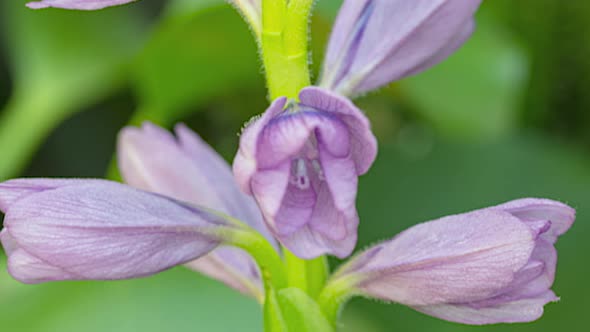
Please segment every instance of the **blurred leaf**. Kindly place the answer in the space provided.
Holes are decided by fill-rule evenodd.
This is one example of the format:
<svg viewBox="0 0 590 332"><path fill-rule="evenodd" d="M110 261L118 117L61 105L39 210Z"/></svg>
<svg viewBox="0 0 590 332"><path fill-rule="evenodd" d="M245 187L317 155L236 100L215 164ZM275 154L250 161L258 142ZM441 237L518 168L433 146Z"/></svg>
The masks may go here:
<svg viewBox="0 0 590 332"><path fill-rule="evenodd" d="M117 8L96 12L86 12L55 10L32 11L24 6L27 1L3 1L0 5L0 19L4 33L12 75L14 80L14 92L0 119L0 150L3 158L0 164L0 180L18 174L38 145L51 130L67 116L100 99L119 88L123 80L123 70L141 39L142 18L130 8Z"/></svg>
<svg viewBox="0 0 590 332"><path fill-rule="evenodd" d="M532 59L532 73L529 87L526 94L522 118L528 126L540 128L576 139L583 140L586 144L590 143L590 111L590 93L590 26L588 22L590 15L590 2L581 0L558 2L551 0L522 0L517 2L510 0L496 0L489 7L496 11L496 18L506 26L512 28L512 33L522 39Z"/></svg>
<svg viewBox="0 0 590 332"><path fill-rule="evenodd" d="M181 267L144 279L108 282L62 282L37 285L24 285L8 278L3 262L0 277L0 319L3 331L34 332L58 331L63 332L127 332L131 331L152 332L172 331L177 332L192 332L196 331L219 332L239 331L248 332L259 332L262 327L261 313L256 302L237 293L217 282L205 278Z"/></svg>
<svg viewBox="0 0 590 332"><path fill-rule="evenodd" d="M316 7L315 10L318 14L324 17L328 18L332 20L336 17L339 9L342 4L342 0L333 0L329 1L317 1Z"/></svg>
<svg viewBox="0 0 590 332"><path fill-rule="evenodd" d="M156 29L146 48L142 51L135 69L135 82L139 96L140 108L132 122L136 124L147 119L163 125L169 125L190 113L195 105L215 97L222 96L237 87L253 84L263 84L255 41L239 14L228 5L215 5L220 1L208 1L207 5L191 6L194 10L184 11L173 8ZM174 6L179 6L177 1Z"/></svg>
<svg viewBox="0 0 590 332"><path fill-rule="evenodd" d="M496 143L478 144L435 142L432 152L422 159L407 158L396 145L384 144L380 145L380 155L371 172L361 178L359 195L360 231L359 249L371 243L387 239L415 224L447 215L459 213L497 204L521 197L544 197L560 200L578 209L578 218L572 229L558 241L559 263L556 281L553 289L563 298L559 303L546 305L546 314L540 321L529 324L501 325L485 327L472 327L446 322L423 315L401 305L393 304L380 304L359 299L354 301L345 312L357 310L371 320L380 323L382 330L417 331L447 331L451 332L472 331L545 331L566 330L577 331L585 329L582 317L586 314L590 297L590 288L587 283L590 267L585 262L585 253L590 252L590 224L587 217L590 213L590 172L590 161L581 151L558 142L532 135L504 140Z"/></svg>
<svg viewBox="0 0 590 332"><path fill-rule="evenodd" d="M489 17L480 15L477 28L472 38L455 54L447 60L422 74L402 81L399 85L402 94L421 116L425 118L446 136L457 138L481 138L486 139L499 137L511 131L517 126L518 110L526 87L528 76L528 64L527 57L515 42Z"/></svg>

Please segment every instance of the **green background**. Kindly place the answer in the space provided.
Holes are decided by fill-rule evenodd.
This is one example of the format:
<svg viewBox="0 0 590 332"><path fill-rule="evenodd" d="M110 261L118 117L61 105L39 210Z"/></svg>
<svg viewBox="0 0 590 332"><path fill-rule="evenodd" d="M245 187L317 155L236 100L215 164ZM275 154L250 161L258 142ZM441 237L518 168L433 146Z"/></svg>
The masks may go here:
<svg viewBox="0 0 590 332"><path fill-rule="evenodd" d="M372 121L381 148L373 169L360 180L358 208L361 217L359 248L390 237L413 224L522 197L547 197L565 202L578 209L578 218L572 229L558 242L559 264L554 290L563 300L547 306L545 315L537 323L472 327L439 321L397 304L383 304L357 298L343 311L343 331L582 331L590 305L589 267L590 157L590 2L583 0L485 0L478 15L478 30L461 50L434 69L384 88L356 101ZM146 118L167 127L178 121L185 121L231 162L242 124L268 106L261 67L252 36L238 14L220 0L150 0L97 12L76 12L57 10L29 11L21 0L3 0L0 7L0 180L21 176L102 177L115 174L112 161L117 131L128 123L138 124ZM0 255L0 331L115 331L261 331L262 320L257 304L216 282L180 267L146 279L111 282L64 282L30 286L14 282L4 270L5 258ZM319 0L312 21L313 64L316 78L330 27L340 1Z"/></svg>

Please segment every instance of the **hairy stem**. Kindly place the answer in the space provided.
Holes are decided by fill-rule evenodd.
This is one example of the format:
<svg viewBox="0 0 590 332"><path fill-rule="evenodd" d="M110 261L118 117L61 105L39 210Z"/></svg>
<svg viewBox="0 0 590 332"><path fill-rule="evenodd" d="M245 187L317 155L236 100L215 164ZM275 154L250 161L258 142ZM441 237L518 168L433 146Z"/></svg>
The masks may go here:
<svg viewBox="0 0 590 332"><path fill-rule="evenodd" d="M273 100L282 96L295 99L302 88L310 85L308 58L309 17L314 0L262 0L262 26L261 49L269 92L269 97Z"/></svg>

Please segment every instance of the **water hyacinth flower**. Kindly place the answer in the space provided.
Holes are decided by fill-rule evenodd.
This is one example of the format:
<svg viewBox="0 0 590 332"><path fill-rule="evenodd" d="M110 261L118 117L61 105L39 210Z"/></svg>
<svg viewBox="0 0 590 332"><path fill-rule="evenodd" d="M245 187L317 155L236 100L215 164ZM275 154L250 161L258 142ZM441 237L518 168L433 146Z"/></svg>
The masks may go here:
<svg viewBox="0 0 590 332"><path fill-rule="evenodd" d="M330 41L319 88L304 88L299 95L299 101L287 105L284 99L277 99L261 118L247 126L240 141L240 148L234 162L234 172L243 190L255 197L273 234L288 248L299 257L309 259L326 253L344 258L351 253L356 243L358 219L355 207L357 177L368 170L376 157L376 142L365 115L344 95L356 95L431 66L445 58L465 41L473 29L473 15L481 0L365 0L361 1L345 1L336 21Z"/></svg>
<svg viewBox="0 0 590 332"><path fill-rule="evenodd" d="M149 193L117 183L103 180L51 179L15 179L0 184L0 209L5 213L4 226L0 234L0 239L8 257L8 270L14 278L25 283L34 283L59 280L107 280L132 278L150 275L179 264L191 261L208 253L225 240L216 230L231 227L223 218L204 210L162 196Z"/></svg>
<svg viewBox="0 0 590 332"><path fill-rule="evenodd" d="M120 5L136 1L138 0L42 0L40 1L30 2L26 5L31 9L54 8L73 9L80 10L95 10L102 9L108 7Z"/></svg>
<svg viewBox="0 0 590 332"><path fill-rule="evenodd" d="M270 229L282 244L298 256L306 259L325 254L347 257L356 246L358 219L355 205L358 175L366 173L376 156L377 144L366 116L347 99L319 88L310 87L302 90L299 96L299 102L288 104L285 98L277 99L262 116L246 128L241 136L239 149L234 162L234 174L243 191L254 196Z"/></svg>
<svg viewBox="0 0 590 332"><path fill-rule="evenodd" d="M274 240L263 222L260 212L254 200L240 191L227 162L220 156L195 133L182 124L175 126L176 138L165 130L146 121L141 128L127 127L120 132L117 151L119 168L126 183L137 188L157 193L183 201L204 206L224 213L245 222L262 234L273 244ZM258 266L243 249L222 246L205 256L187 264L191 268L222 281L245 294L261 299L264 294Z"/></svg>
<svg viewBox="0 0 590 332"><path fill-rule="evenodd" d="M320 86L344 95L358 95L380 87L391 82L427 69L445 59L464 43L472 33L474 26L473 16L482 0L349 0L344 2L336 20L329 43L323 69Z"/></svg>
<svg viewBox="0 0 590 332"><path fill-rule="evenodd" d="M349 280L358 293L371 297L404 304L424 313L450 321L476 325L506 322L525 322L538 319L542 314L544 305L558 299L550 288L554 280L558 253L553 246L558 237L569 229L575 218L575 211L565 204L545 199L521 199L497 206L443 218L417 225L401 233L392 239L369 249L352 260L336 273L334 279Z"/></svg>

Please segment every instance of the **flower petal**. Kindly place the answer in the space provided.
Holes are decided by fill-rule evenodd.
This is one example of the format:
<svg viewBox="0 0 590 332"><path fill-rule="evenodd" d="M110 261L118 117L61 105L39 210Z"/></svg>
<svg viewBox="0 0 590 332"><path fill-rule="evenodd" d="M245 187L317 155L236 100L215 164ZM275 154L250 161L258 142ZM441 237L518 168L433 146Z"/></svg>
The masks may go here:
<svg viewBox="0 0 590 332"><path fill-rule="evenodd" d="M125 182L137 188L154 192L183 201L203 206L223 212L247 223L272 241L272 237L264 224L259 210L254 200L240 191L235 181L229 164L196 134L183 124L176 125L176 138L167 131L150 123L145 122L142 128L127 127L120 132L118 144L118 155L119 167Z"/></svg>
<svg viewBox="0 0 590 332"><path fill-rule="evenodd" d="M75 185L58 186L62 180L57 180L53 189L31 193L5 208L4 234L1 240L8 251L18 255L9 257L10 271L26 271L21 274L15 272L14 277L24 282L36 282L63 279L98 279L103 280L131 278L145 276L200 257L215 248L223 240L204 231L226 224L224 220L203 210L180 203L171 199L137 190L114 182L96 180L84 181L79 179ZM21 182L32 184L35 179L7 181L0 189L0 196ZM52 181L48 179L39 179L40 183L48 187ZM34 272L37 266L40 270L37 276Z"/></svg>
<svg viewBox="0 0 590 332"><path fill-rule="evenodd" d="M330 39L320 86L344 95L357 95L377 88L390 82L423 70L443 60L465 40L471 31L473 15L482 0L416 0L412 1L398 0L349 0L344 2L337 19Z"/></svg>
<svg viewBox="0 0 590 332"><path fill-rule="evenodd" d="M557 237L565 233L572 225L575 219L575 210L572 208L562 203L547 199L525 198L527 199L519 199L493 207L498 208L506 211L521 219L526 222L545 221L550 221L550 229L540 236L545 238L552 243L556 243Z"/></svg>
<svg viewBox="0 0 590 332"><path fill-rule="evenodd" d="M414 309L429 315L450 321L474 325L479 325L501 323L507 323L528 322L536 320L542 316L543 312L543 308L547 303L558 301L558 299L552 291L549 290L534 297L506 303L491 307L476 308L468 305L443 304L419 307L414 307Z"/></svg>
<svg viewBox="0 0 590 332"><path fill-rule="evenodd" d="M8 181L0 183L0 210L5 211L12 205L16 203L20 199L28 196L32 194L67 186L72 185L78 185L84 183L89 183L93 181L99 181L101 180L75 179L28 179L20 179Z"/></svg>
<svg viewBox="0 0 590 332"><path fill-rule="evenodd" d="M349 131L352 157L355 163L358 176L366 173L375 160L377 155L377 141L371 130L370 123L362 111L357 108L349 99L341 96L330 91L315 87L307 87L300 92L299 97L302 105L315 109L335 114L339 119L347 125Z"/></svg>
<svg viewBox="0 0 590 332"><path fill-rule="evenodd" d="M67 9L88 10L95 10L105 8L107 7L120 5L136 1L138 0L40 0L42 1L30 2L27 5L28 7L34 9L48 8L50 7Z"/></svg>
<svg viewBox="0 0 590 332"><path fill-rule="evenodd" d="M359 286L363 293L378 298L413 306L421 306L445 303L466 302L490 297L512 282L515 273L525 266L534 248L534 237L529 228L510 214L497 210L486 209L447 217L417 225L403 232L391 240L380 245L380 250L356 272L364 280ZM345 269L344 273L352 273Z"/></svg>
<svg viewBox="0 0 590 332"><path fill-rule="evenodd" d="M339 157L345 157L349 154L350 148L350 140L347 126L337 117L330 113L313 110L300 110L289 114L285 114L275 118L268 123L260 134L258 140L258 144L256 157L259 169L267 169L272 168L289 160L296 156L306 145L311 144L310 139L313 140L317 136L321 136L325 143L324 147L332 154Z"/></svg>
<svg viewBox="0 0 590 332"><path fill-rule="evenodd" d="M266 125L271 121L273 117L282 112L287 100L283 97L275 100L267 110L258 118L254 118L247 124L240 137L239 149L235 157L233 164L233 172L239 186L244 193L251 194L250 182L253 176L258 171L258 163L256 158L258 146L258 137Z"/></svg>

